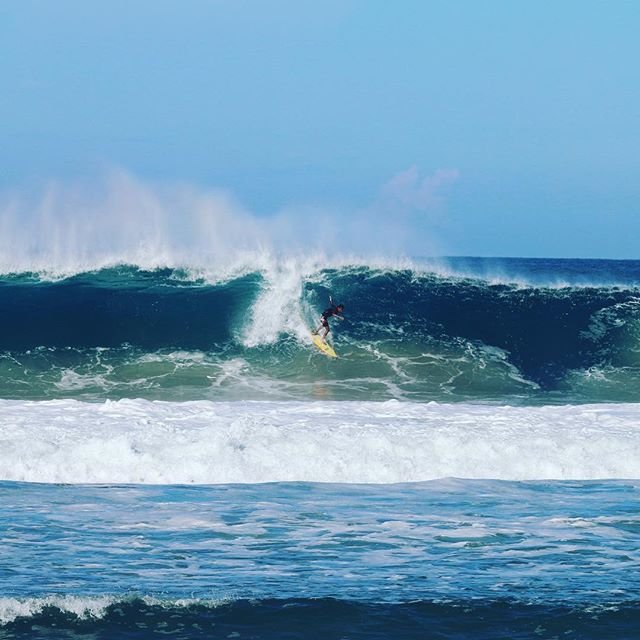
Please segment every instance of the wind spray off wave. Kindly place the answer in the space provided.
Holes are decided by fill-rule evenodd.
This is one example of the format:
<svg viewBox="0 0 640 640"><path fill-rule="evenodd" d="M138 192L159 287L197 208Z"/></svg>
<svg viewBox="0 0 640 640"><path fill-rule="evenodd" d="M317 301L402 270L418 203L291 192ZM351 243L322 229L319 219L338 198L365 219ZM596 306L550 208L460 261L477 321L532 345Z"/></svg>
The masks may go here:
<svg viewBox="0 0 640 640"><path fill-rule="evenodd" d="M413 223L422 221L428 211L439 211L442 206L440 191L457 178L456 171L441 171L421 179L413 169L394 177L368 205L352 208L305 205L284 208L268 215L257 215L247 210L227 191L220 189L202 189L183 183L160 185L144 182L123 171L111 171L104 179L93 184L68 184L52 181L40 190L0 192L0 273L38 273L53 279L128 263L144 269L168 268L189 268L211 279L224 279L257 267L269 268L277 255L312 256L326 263L325 253L332 259L338 256L394 256L434 250L435 244L424 228L416 246ZM314 234L309 234L309 220L314 222Z"/></svg>

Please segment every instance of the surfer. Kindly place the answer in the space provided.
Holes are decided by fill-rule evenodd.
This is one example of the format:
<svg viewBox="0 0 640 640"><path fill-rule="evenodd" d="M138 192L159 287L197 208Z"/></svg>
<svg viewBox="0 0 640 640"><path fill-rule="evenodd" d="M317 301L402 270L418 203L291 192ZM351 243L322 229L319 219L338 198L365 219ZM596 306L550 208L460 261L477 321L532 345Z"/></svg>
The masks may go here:
<svg viewBox="0 0 640 640"><path fill-rule="evenodd" d="M316 336L322 327L325 331L321 339L325 340L330 330L328 318L335 317L341 320L345 320L341 314L344 309L344 305L342 304L334 305L332 297L330 295L329 300L331 306L324 311L323 312L320 319L320 324L317 329L311 333Z"/></svg>

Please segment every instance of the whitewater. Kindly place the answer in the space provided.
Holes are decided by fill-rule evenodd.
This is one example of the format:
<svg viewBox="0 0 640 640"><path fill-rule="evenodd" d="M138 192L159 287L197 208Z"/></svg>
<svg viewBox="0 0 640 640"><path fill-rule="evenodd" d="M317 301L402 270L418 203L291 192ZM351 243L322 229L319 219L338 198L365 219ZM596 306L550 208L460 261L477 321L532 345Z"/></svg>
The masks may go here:
<svg viewBox="0 0 640 640"><path fill-rule="evenodd" d="M74 401L24 402L4 400L0 402L0 477L4 480L53 483L170 484L208 484L276 482L385 483L417 482L448 477L514 480L580 480L640 477L640 411L635 404L532 407L421 404L388 402L197 402L175 403L126 400L96 404Z"/></svg>

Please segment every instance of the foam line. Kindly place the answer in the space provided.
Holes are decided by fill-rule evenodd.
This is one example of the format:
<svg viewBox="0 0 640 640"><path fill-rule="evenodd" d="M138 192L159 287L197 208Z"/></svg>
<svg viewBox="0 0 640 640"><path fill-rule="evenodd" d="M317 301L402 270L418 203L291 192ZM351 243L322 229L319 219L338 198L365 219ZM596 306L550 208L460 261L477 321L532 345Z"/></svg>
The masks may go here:
<svg viewBox="0 0 640 640"><path fill-rule="evenodd" d="M4 400L0 402L0 476L1 480L53 483L137 483L166 484L253 483L277 481L299 481L357 483L388 483L422 481L446 477L512 480L626 478L640 478L640 404L516 407L465 404L449 405L388 402L196 402L178 403L125 400L96 404L67 400L32 402Z"/></svg>

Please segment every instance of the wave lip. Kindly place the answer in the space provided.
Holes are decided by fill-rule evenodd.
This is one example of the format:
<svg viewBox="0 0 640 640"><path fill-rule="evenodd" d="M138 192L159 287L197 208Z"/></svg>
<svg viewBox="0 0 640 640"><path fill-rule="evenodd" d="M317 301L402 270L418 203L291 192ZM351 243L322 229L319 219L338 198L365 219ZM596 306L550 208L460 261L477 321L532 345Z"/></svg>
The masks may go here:
<svg viewBox="0 0 640 640"><path fill-rule="evenodd" d="M216 402L202 401L177 403L125 400L95 404L66 400L31 402L0 400L0 476L2 480L53 483L209 484L299 481L349 483L385 483L414 482L449 477L515 480L560 479L640 478L640 406L634 404L526 407L461 404L455 405L359 402Z"/></svg>

